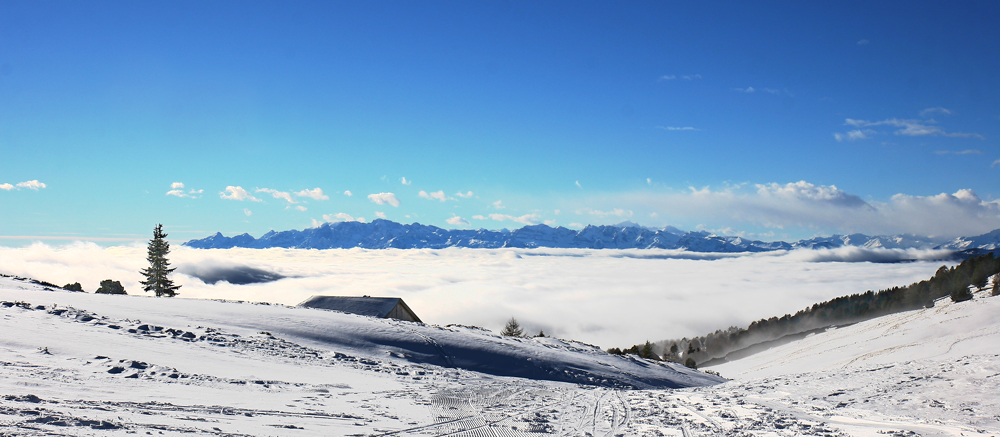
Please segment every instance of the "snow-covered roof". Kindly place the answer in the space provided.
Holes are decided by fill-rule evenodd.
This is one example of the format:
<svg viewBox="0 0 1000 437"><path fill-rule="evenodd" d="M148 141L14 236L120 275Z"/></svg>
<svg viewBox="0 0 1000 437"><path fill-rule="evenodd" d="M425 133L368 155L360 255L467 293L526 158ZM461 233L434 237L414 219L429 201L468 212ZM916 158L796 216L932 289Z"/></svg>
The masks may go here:
<svg viewBox="0 0 1000 437"><path fill-rule="evenodd" d="M298 305L304 307L334 310L348 313L381 318L394 318L421 322L414 312L405 304L401 298L379 297L327 296L315 295Z"/></svg>

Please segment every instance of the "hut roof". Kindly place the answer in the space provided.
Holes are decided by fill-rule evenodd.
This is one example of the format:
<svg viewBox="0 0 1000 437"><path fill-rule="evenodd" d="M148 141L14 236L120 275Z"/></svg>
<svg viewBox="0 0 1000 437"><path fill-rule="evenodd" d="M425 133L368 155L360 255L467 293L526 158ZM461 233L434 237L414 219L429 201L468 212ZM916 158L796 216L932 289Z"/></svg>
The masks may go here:
<svg viewBox="0 0 1000 437"><path fill-rule="evenodd" d="M385 297L378 297L326 296L316 295L299 304L299 306L313 308L334 310L348 313L375 317L380 318L386 318L393 309L399 304L405 311L410 314L415 321L420 322L420 319L416 315L405 303L401 298Z"/></svg>

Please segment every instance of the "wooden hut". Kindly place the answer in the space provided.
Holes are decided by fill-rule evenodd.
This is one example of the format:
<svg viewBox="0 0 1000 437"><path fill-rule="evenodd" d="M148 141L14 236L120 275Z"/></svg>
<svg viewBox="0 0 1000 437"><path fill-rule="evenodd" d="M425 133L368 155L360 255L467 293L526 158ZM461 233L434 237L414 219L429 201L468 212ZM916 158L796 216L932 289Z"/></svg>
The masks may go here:
<svg viewBox="0 0 1000 437"><path fill-rule="evenodd" d="M401 298L379 297L325 296L315 295L298 305L302 307L324 309L379 318L390 318L423 323Z"/></svg>

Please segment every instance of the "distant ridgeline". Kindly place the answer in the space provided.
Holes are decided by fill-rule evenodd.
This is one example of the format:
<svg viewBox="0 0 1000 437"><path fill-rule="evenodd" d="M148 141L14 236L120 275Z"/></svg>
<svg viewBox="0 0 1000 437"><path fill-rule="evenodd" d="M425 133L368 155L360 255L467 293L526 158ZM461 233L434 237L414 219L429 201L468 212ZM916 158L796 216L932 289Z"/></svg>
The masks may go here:
<svg viewBox="0 0 1000 437"><path fill-rule="evenodd" d="M617 348L609 349L611 353L633 353L647 358L661 359L694 365L709 365L734 360L833 326L847 325L894 313L934 306L934 300L947 296L957 302L972 299L970 286L982 290L989 282L989 277L993 277L993 296L1000 294L1000 276L1000 261L992 252L988 254L967 259L955 267L941 266L932 278L906 286L845 296L813 305L792 315L786 315L752 322L747 328L732 327L692 339L670 340L633 346L623 351Z"/></svg>
<svg viewBox="0 0 1000 437"><path fill-rule="evenodd" d="M319 227L278 232L270 231L257 239L246 233L233 237L226 237L219 233L206 238L185 242L185 246L204 249L221 248L276 248L327 249L357 248L374 249L396 248L409 249L434 249L450 247L485 248L540 248L635 249L684 249L695 252L759 252L805 248L817 249L849 246L873 248L907 248L960 250L977 249L991 250L1000 247L1000 229L974 238L961 238L950 241L910 235L884 236L868 236L860 234L814 238L793 243L781 242L766 242L731 236L721 236L706 232L685 232L672 227L653 229L626 222L616 225L588 226L581 230L573 230L562 227L551 227L543 224L526 226L513 230L452 230L414 223L409 225L378 219L370 223L350 222L325 223Z"/></svg>

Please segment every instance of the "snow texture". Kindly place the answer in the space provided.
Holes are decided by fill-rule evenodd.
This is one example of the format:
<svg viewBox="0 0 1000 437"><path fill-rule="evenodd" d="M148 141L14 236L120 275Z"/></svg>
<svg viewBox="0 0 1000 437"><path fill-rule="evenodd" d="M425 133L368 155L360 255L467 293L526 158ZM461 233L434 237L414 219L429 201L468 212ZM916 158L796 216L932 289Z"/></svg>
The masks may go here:
<svg viewBox="0 0 1000 437"><path fill-rule="evenodd" d="M710 375L633 358L611 357L583 344L553 339L508 339L475 328L430 326L312 309L233 302L97 295L46 290L44 285L0 277L0 435L243 435L530 436L534 435L669 436L722 435L747 436L829 436L996 435L1000 429L997 393L1000 368L996 351L1000 299L979 293L975 300L958 304L940 301L936 308L893 315L820 334L717 368L738 379L720 384ZM663 389L672 385L703 385L695 388Z"/></svg>

